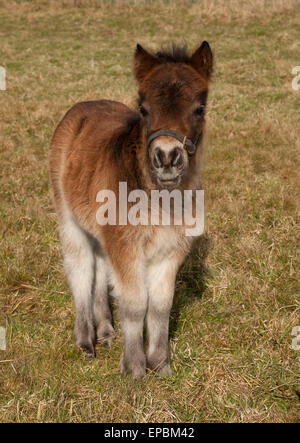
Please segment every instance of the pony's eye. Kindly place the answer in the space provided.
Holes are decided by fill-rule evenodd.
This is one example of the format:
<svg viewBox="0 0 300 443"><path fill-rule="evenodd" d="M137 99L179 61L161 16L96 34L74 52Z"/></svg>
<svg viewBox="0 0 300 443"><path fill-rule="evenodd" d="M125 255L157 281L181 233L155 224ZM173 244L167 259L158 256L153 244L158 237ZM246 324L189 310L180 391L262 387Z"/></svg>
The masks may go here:
<svg viewBox="0 0 300 443"><path fill-rule="evenodd" d="M194 110L194 114L199 117L202 116L203 116L205 108L205 107L206 106L202 105L198 107Z"/></svg>
<svg viewBox="0 0 300 443"><path fill-rule="evenodd" d="M139 110L143 117L147 116L148 115L148 111L141 105L139 106Z"/></svg>

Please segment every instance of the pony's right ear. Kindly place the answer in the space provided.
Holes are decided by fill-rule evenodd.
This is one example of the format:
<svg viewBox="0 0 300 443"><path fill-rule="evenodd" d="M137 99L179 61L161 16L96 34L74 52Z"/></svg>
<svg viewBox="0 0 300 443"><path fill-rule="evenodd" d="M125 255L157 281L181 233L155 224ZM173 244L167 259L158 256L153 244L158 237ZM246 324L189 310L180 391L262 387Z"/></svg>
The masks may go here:
<svg viewBox="0 0 300 443"><path fill-rule="evenodd" d="M134 57L134 70L135 76L138 82L141 82L154 66L159 63L157 58L153 55L147 52L141 45L137 44Z"/></svg>
<svg viewBox="0 0 300 443"><path fill-rule="evenodd" d="M209 45L206 41L203 41L200 47L195 51L190 60L191 65L201 74L203 75L209 80L211 76L213 69L213 55L211 49Z"/></svg>

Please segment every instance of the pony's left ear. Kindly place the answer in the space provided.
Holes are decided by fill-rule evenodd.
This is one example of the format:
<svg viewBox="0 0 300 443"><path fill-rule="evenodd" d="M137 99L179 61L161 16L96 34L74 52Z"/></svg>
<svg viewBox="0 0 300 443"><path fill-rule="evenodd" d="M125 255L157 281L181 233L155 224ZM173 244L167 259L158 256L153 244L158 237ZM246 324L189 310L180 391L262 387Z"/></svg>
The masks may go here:
<svg viewBox="0 0 300 443"><path fill-rule="evenodd" d="M191 57L190 60L191 65L201 74L205 76L208 80L210 78L213 71L213 55L210 47L208 43L209 42L203 41L201 45L194 53Z"/></svg>
<svg viewBox="0 0 300 443"><path fill-rule="evenodd" d="M158 64L158 58L153 55L147 52L141 45L137 44L134 57L134 70L135 76L139 83L140 82L141 82L150 70L157 64Z"/></svg>

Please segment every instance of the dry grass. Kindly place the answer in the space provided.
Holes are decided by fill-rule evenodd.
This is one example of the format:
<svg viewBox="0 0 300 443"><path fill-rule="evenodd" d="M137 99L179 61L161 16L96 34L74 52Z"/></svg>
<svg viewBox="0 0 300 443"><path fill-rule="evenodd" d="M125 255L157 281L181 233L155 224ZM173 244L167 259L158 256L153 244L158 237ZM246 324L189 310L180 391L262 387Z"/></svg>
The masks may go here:
<svg viewBox="0 0 300 443"><path fill-rule="evenodd" d="M299 323L299 284L297 278L299 235L299 107L300 93L291 89L291 69L299 63L298 55L300 28L299 1L183 1L132 1L98 2L0 1L0 64L7 69L7 91L0 91L0 144L1 160L0 183L0 261L1 265L0 324L7 327L8 349L0 352L0 421L26 422L31 421L193 422L292 422L299 421L299 353L291 348L291 329ZM121 345L120 330L112 350L99 348L95 361L83 361L72 343L73 305L63 272L49 185L47 164L49 140L56 124L68 108L77 101L109 97L132 105L137 94L131 71L132 54L137 41L152 49L172 41L194 47L206 38L214 49L216 62L215 75L209 102L207 146L204 174L206 202L206 233L178 277L176 300L172 315L171 337L174 377L163 379L150 375L140 382L120 377L118 367Z"/></svg>

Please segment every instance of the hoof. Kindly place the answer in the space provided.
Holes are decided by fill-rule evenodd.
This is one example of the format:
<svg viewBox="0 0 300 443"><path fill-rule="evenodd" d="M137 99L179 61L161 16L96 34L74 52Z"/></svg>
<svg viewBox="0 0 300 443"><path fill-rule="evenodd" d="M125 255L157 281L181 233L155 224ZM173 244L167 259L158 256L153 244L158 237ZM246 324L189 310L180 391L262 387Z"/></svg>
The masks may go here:
<svg viewBox="0 0 300 443"><path fill-rule="evenodd" d="M95 351L95 335L94 328L89 326L89 324L83 322L81 323L76 319L74 330L74 337L75 343L82 351L86 359L87 358L93 358L96 356Z"/></svg>
<svg viewBox="0 0 300 443"><path fill-rule="evenodd" d="M161 376L172 376L172 370L170 366L170 364L166 364L166 365L160 368L159 367L156 371L156 375L157 374Z"/></svg>
<svg viewBox="0 0 300 443"><path fill-rule="evenodd" d="M98 344L111 347L115 338L115 332L112 326L110 325L103 328L99 328L97 332L97 340Z"/></svg>
<svg viewBox="0 0 300 443"><path fill-rule="evenodd" d="M127 361L125 364L125 360L123 354L121 358L119 364L121 373L123 376L130 375L131 375L132 378L137 379L141 379L145 377L146 373L146 366L145 362L132 362L128 363Z"/></svg>
<svg viewBox="0 0 300 443"><path fill-rule="evenodd" d="M152 357L148 357L147 362L148 368L152 371L161 376L171 376L172 372L169 358L164 358L159 360L157 357L153 356Z"/></svg>
<svg viewBox="0 0 300 443"><path fill-rule="evenodd" d="M82 350L83 356L87 359L95 358L96 356L95 349L93 345L85 343L81 344L76 345Z"/></svg>

